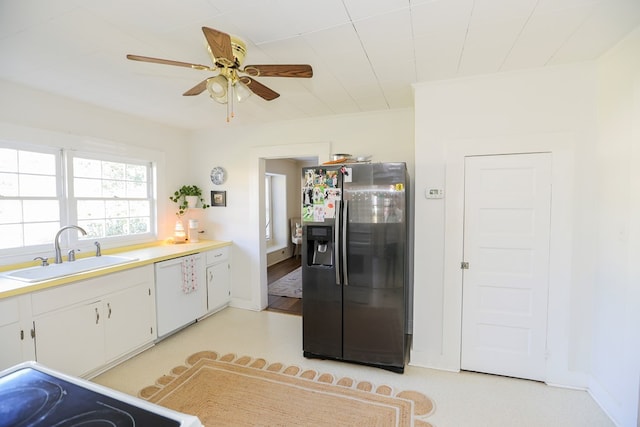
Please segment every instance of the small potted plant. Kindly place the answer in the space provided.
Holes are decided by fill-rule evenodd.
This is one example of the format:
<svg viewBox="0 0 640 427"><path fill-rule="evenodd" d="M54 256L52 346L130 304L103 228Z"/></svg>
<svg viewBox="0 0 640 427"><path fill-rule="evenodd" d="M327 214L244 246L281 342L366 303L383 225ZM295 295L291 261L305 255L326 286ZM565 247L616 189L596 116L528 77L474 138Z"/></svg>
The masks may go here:
<svg viewBox="0 0 640 427"><path fill-rule="evenodd" d="M202 197L202 191L197 185L184 185L176 191L175 191L173 195L169 197L171 201L178 203L178 212L175 214L179 217L183 215L188 208L196 207L198 200L201 204L201 208L205 209L209 207Z"/></svg>

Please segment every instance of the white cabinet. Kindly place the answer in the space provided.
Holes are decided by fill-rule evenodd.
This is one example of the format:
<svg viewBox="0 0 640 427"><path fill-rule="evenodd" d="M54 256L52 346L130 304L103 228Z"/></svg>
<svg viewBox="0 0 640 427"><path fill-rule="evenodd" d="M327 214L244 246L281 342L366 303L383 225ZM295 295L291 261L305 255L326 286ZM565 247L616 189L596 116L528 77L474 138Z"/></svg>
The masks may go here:
<svg viewBox="0 0 640 427"><path fill-rule="evenodd" d="M153 266L145 266L102 276L39 292L32 294L33 325L35 330L36 360L45 365L71 375L85 375L153 342L156 337L155 330L155 295L153 291Z"/></svg>
<svg viewBox="0 0 640 427"><path fill-rule="evenodd" d="M155 324L152 295L152 283L148 282L109 295L104 301L102 309L106 316L105 323L105 355L108 363L113 360L136 349L143 343L149 342L155 338L154 328Z"/></svg>
<svg viewBox="0 0 640 427"><path fill-rule="evenodd" d="M207 295L204 258L202 253L155 263L156 308L158 336L163 337L195 321L207 313Z"/></svg>
<svg viewBox="0 0 640 427"><path fill-rule="evenodd" d="M0 341L1 345L0 358L0 371L21 362L29 360L33 360L35 356L30 324L21 320L29 317L24 315L25 302L28 302L29 296L21 296L0 300Z"/></svg>
<svg viewBox="0 0 640 427"><path fill-rule="evenodd" d="M230 260L229 247L224 247L219 249L206 252L206 257L207 267L206 271L207 283L207 308L208 312L212 312L217 311L228 305L231 295L230 289L231 279L231 264Z"/></svg>
<svg viewBox="0 0 640 427"><path fill-rule="evenodd" d="M71 375L82 375L104 364L104 349L105 344L103 328L104 318L100 319L102 311L100 300L81 304L37 317L35 323L37 350L37 361L47 366Z"/></svg>

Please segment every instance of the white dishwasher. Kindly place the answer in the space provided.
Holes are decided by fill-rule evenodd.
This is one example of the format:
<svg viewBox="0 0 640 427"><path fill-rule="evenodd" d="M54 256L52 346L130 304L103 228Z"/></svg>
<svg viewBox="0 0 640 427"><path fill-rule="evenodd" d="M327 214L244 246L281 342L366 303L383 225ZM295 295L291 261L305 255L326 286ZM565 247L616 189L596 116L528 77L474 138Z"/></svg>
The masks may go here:
<svg viewBox="0 0 640 427"><path fill-rule="evenodd" d="M205 273L204 258L202 254L195 254L156 263L155 265L156 309L158 338L162 337L193 322L207 313L207 286Z"/></svg>

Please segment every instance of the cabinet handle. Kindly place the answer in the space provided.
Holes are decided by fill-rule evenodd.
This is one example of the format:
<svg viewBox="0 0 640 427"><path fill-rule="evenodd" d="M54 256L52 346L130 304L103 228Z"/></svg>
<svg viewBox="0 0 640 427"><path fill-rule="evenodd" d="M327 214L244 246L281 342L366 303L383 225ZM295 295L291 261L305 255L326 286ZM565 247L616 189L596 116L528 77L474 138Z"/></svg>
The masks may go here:
<svg viewBox="0 0 640 427"><path fill-rule="evenodd" d="M24 330L21 330L20 333L20 340L24 340Z"/></svg>
<svg viewBox="0 0 640 427"><path fill-rule="evenodd" d="M111 303L107 303L108 311L108 319L112 318L111 317L112 311L110 304Z"/></svg>
<svg viewBox="0 0 640 427"><path fill-rule="evenodd" d="M99 317L100 319L98 308L95 308L96 318L96 324L100 323L99 322Z"/></svg>
<svg viewBox="0 0 640 427"><path fill-rule="evenodd" d="M211 271L209 271L209 282L212 282L213 280L213 272Z"/></svg>

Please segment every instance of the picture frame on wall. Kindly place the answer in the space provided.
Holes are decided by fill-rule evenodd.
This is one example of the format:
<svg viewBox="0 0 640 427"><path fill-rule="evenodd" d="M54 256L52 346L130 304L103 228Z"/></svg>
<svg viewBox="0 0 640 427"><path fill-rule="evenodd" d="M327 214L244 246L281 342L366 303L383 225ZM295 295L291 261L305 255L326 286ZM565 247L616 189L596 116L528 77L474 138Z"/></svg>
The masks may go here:
<svg viewBox="0 0 640 427"><path fill-rule="evenodd" d="M216 206L221 207L225 207L226 205L226 191L211 191L211 206L214 207Z"/></svg>

